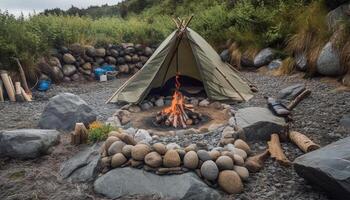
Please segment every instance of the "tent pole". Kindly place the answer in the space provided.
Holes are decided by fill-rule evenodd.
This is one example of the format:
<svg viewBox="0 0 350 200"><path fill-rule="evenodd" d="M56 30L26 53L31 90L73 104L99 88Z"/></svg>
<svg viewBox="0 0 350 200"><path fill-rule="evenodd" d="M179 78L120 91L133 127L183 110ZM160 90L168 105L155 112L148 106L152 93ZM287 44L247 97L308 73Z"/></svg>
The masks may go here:
<svg viewBox="0 0 350 200"><path fill-rule="evenodd" d="M223 72L221 71L216 67L215 67L218 72L222 75L229 84L237 93L242 99L242 100L246 101L244 97L242 95L231 83L227 78Z"/></svg>
<svg viewBox="0 0 350 200"><path fill-rule="evenodd" d="M256 86L247 78L238 70L228 63L227 63L230 67L230 68L240 75L242 77L250 84L253 86Z"/></svg>

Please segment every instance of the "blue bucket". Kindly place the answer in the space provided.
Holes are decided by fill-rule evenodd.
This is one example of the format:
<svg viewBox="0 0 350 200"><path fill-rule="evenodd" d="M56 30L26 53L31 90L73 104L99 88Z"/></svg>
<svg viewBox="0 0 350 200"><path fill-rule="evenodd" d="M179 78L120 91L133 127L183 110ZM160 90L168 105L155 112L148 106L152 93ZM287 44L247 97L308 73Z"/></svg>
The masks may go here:
<svg viewBox="0 0 350 200"><path fill-rule="evenodd" d="M38 90L41 91L47 91L50 87L51 85L51 81L49 80L40 80L38 84Z"/></svg>

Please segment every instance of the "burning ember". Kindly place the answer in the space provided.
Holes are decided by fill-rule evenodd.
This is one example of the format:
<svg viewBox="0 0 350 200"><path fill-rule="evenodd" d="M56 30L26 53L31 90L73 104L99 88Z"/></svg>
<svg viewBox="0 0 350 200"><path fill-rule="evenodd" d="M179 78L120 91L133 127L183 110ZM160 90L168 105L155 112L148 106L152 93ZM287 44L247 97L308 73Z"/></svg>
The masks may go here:
<svg viewBox="0 0 350 200"><path fill-rule="evenodd" d="M166 108L159 112L157 114L155 122L158 125L164 124L167 126L172 126L176 128L179 127L185 128L190 125L194 125L199 123L201 120L201 115L197 113L194 112L194 108L193 105L189 104L185 104L185 100L183 95L182 94L179 90L179 89L181 85L179 81L179 75L176 75L175 82L176 89L173 95L171 106Z"/></svg>

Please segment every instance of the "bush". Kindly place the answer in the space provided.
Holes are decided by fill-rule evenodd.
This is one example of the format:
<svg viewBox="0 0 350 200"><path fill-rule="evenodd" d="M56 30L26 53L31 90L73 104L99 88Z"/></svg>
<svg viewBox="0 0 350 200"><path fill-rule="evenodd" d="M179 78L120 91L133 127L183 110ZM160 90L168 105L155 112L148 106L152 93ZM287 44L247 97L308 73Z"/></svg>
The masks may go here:
<svg viewBox="0 0 350 200"><path fill-rule="evenodd" d="M117 129L109 125L103 124L102 122L96 121L89 125L88 134L88 138L90 142L94 142L103 141L107 139L108 135L111 131L115 131Z"/></svg>

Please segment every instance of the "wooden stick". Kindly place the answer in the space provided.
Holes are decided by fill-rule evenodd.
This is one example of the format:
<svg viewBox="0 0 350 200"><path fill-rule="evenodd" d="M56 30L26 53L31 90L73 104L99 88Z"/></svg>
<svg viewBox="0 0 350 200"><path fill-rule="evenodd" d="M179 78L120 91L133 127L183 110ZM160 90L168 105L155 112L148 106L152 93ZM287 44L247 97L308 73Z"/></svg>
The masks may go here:
<svg viewBox="0 0 350 200"><path fill-rule="evenodd" d="M247 101L245 99L242 95L235 87L236 86L233 86L226 76L219 68L215 67L218 72L223 76L226 81L236 92L242 99L243 101Z"/></svg>
<svg viewBox="0 0 350 200"><path fill-rule="evenodd" d="M23 88L21 86L21 93L25 100L29 102L33 101L32 100L31 97L27 94Z"/></svg>
<svg viewBox="0 0 350 200"><path fill-rule="evenodd" d="M20 93L22 93L21 88L21 83L19 82L15 82L15 89L16 93L15 97L17 102L24 102L25 100L22 94Z"/></svg>
<svg viewBox="0 0 350 200"><path fill-rule="evenodd" d="M16 61L18 65L21 78L22 84L24 89L27 94L31 93L31 92L28 86L26 78L25 73L20 62L18 58L15 58Z"/></svg>
<svg viewBox="0 0 350 200"><path fill-rule="evenodd" d="M245 166L249 171L254 173L259 171L263 168L265 160L270 156L269 150L267 148L265 151L261 153L251 157L248 157L246 161L245 162Z"/></svg>
<svg viewBox="0 0 350 200"><path fill-rule="evenodd" d="M300 102L311 94L311 91L310 90L306 90L304 91L300 94L292 101L291 100L290 104L286 107L290 110L294 109Z"/></svg>
<svg viewBox="0 0 350 200"><path fill-rule="evenodd" d="M4 102L3 89L3 83L0 77L0 102Z"/></svg>
<svg viewBox="0 0 350 200"><path fill-rule="evenodd" d="M305 153L312 151L313 151L320 148L321 147L313 142L313 141L303 134L299 132L293 131L292 130L289 134L289 137L291 141L295 144Z"/></svg>
<svg viewBox="0 0 350 200"><path fill-rule="evenodd" d="M6 71L2 71L1 73L1 77L3 81L6 91L10 100L10 101L15 102L15 92L13 88L9 77Z"/></svg>
<svg viewBox="0 0 350 200"><path fill-rule="evenodd" d="M176 21L173 17L172 19L174 23L175 23L177 28L180 29L180 27L177 21L177 19Z"/></svg>
<svg viewBox="0 0 350 200"><path fill-rule="evenodd" d="M271 139L268 143L269 151L271 155L271 157L277 160L281 165L286 166L290 166L291 164L291 163L288 159L283 152L280 142L278 134L275 133L271 135Z"/></svg>

